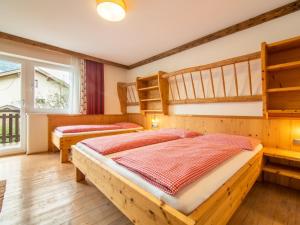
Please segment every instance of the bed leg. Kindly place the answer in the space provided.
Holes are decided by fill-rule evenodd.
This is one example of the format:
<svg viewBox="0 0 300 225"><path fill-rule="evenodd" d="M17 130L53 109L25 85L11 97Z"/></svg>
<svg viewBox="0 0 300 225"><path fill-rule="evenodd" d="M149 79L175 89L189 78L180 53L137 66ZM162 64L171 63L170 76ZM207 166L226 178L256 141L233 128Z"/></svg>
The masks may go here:
<svg viewBox="0 0 300 225"><path fill-rule="evenodd" d="M77 168L75 168L76 174L76 180L77 182L81 182L81 181L85 180L85 175Z"/></svg>
<svg viewBox="0 0 300 225"><path fill-rule="evenodd" d="M64 148L61 148L60 151L60 159L61 163L65 163L68 162L68 149Z"/></svg>

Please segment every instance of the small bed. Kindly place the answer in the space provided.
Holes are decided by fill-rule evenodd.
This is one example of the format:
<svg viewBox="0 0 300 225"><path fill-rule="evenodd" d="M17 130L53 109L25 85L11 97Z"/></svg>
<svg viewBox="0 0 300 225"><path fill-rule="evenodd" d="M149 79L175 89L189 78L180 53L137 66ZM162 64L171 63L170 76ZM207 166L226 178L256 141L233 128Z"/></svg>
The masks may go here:
<svg viewBox="0 0 300 225"><path fill-rule="evenodd" d="M66 126L58 127L52 132L51 137L52 144L58 149L60 150L60 162L64 163L69 161L69 153L71 146L85 139L96 137L107 136L135 132L142 131L143 127L137 124L124 122L123 123L119 123L107 125L82 125Z"/></svg>
<svg viewBox="0 0 300 225"><path fill-rule="evenodd" d="M203 224L226 224L234 212L238 207L260 174L262 157L262 144L257 144L253 151L244 150L237 155L221 164L217 167L209 172L199 179L185 187L174 196L166 193L128 169L112 160L112 158L120 156L127 153L139 151L140 148L130 149L125 152L118 152L103 156L83 143L79 143L73 147L74 157L74 164L76 168L76 177L78 181L86 177L118 207L134 224ZM149 145L149 147L157 148L157 145Z"/></svg>

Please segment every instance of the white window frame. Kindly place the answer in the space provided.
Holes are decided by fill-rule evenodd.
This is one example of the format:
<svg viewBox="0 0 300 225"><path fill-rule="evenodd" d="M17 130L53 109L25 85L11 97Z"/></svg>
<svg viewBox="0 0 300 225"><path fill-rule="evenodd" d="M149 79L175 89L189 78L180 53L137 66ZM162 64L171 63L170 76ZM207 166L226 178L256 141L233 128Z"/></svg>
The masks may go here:
<svg viewBox="0 0 300 225"><path fill-rule="evenodd" d="M31 80L31 95L29 104L30 106L30 111L36 113L58 114L67 114L72 113L73 109L74 100L73 97L74 96L76 79L75 74L72 68L72 66L66 65L55 64L40 62L36 62L32 61L30 66L31 70L30 74L32 75ZM68 108L64 109L41 109L35 108L35 92L34 94L35 88L35 80L34 71L36 67L41 67L69 72L71 76L71 83L69 93L69 97Z"/></svg>
<svg viewBox="0 0 300 225"><path fill-rule="evenodd" d="M26 146L27 142L26 135L26 128L27 130L26 123L26 114L25 116L26 110L25 102L26 96L26 89L25 91L26 85L26 78L25 76L27 67L26 62L26 61L16 57L8 56L0 52L0 60L8 61L18 63L21 65L21 69L20 86L21 90L20 95L21 100L20 115L20 143L19 147L9 147L6 149L1 150L0 155L1 156L9 155L14 154L25 153L26 151Z"/></svg>

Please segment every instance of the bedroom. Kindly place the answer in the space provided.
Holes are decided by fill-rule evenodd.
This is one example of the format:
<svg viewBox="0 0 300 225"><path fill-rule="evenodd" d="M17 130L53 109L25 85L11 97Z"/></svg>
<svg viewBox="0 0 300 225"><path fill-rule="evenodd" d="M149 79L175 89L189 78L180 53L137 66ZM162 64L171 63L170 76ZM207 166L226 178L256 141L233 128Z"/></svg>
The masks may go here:
<svg viewBox="0 0 300 225"><path fill-rule="evenodd" d="M204 224L300 224L300 181L300 95L300 1L277 0L273 1L207 1L134 1L130 0L30 1L2 0L0 4L0 193L0 224Z"/></svg>

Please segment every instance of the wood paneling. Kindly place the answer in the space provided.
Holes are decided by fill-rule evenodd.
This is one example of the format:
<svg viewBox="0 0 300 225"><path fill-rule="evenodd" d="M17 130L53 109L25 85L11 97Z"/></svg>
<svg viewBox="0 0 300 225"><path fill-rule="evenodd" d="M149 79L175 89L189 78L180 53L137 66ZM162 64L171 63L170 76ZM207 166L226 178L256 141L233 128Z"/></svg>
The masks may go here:
<svg viewBox="0 0 300 225"><path fill-rule="evenodd" d="M144 65L158 60L178 53L195 47L206 43L226 36L235 33L252 27L263 23L294 12L300 10L300 1L298 0L291 3L285 5L257 16L244 21L226 28L210 34L172 49L143 60L139 62L133 64L128 67L131 69Z"/></svg>
<svg viewBox="0 0 300 225"><path fill-rule="evenodd" d="M48 147L49 151L53 151L53 146L51 141L51 137L52 131L54 131L56 127L61 126L87 124L110 124L114 123L127 121L127 115L81 115L77 114L75 115L67 114L69 115L55 114L49 114L48 117Z"/></svg>
<svg viewBox="0 0 300 225"><path fill-rule="evenodd" d="M126 69L129 69L129 67L125 65L114 62L107 60L95 57L81 53L58 47L44 43L36 41L21 37L6 33L2 32L0 32L0 39L5 39L20 43L37 47L49 50L75 56L76 57L101 63L118 67Z"/></svg>
<svg viewBox="0 0 300 225"><path fill-rule="evenodd" d="M300 120L298 119L281 118L265 119L261 117L245 117L223 116L207 116L175 115L166 116L160 115L156 116L159 121L159 128L176 127L199 131L201 133L210 133L221 132L233 134L237 134L255 137L260 139L265 146L286 149L291 150L300 151L300 146L294 145L293 143L293 139L300 138ZM139 114L128 114L128 120L132 122L136 122L142 125L147 129L151 129L151 116L143 116Z"/></svg>

